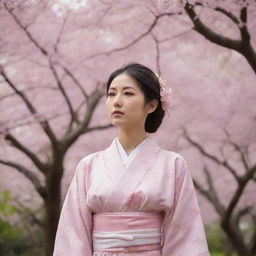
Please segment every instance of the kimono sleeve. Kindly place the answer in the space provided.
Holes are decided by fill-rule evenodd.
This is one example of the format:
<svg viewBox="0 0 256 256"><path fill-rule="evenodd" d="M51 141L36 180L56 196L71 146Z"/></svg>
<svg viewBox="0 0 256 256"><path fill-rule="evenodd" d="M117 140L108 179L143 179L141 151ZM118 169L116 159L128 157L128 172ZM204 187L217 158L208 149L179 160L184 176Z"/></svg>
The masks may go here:
<svg viewBox="0 0 256 256"><path fill-rule="evenodd" d="M92 240L91 236L92 222L92 216L86 204L86 175L87 167L84 157L78 164L74 175L71 182L63 204L58 225L55 241L53 256L92 256Z"/></svg>
<svg viewBox="0 0 256 256"><path fill-rule="evenodd" d="M174 203L169 210L165 212L164 220L162 230L162 256L210 256L206 239L205 232L197 199L195 190L191 175L188 170L186 160L180 155L175 161Z"/></svg>

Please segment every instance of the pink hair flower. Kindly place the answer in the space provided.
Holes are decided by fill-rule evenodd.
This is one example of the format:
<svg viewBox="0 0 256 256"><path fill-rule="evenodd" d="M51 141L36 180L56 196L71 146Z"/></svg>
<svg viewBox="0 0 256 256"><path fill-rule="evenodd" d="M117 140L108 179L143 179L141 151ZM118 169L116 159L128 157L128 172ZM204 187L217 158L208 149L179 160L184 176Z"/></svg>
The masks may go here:
<svg viewBox="0 0 256 256"><path fill-rule="evenodd" d="M173 94L173 90L170 88L162 87L160 92L161 98L162 106L165 112L169 115L170 115L171 99Z"/></svg>
<svg viewBox="0 0 256 256"><path fill-rule="evenodd" d="M173 90L170 88L168 88L167 89L165 80L163 80L161 76L160 76L156 73L155 73L159 81L161 89L160 93L162 105L164 111L169 115L170 115L171 99L173 94Z"/></svg>

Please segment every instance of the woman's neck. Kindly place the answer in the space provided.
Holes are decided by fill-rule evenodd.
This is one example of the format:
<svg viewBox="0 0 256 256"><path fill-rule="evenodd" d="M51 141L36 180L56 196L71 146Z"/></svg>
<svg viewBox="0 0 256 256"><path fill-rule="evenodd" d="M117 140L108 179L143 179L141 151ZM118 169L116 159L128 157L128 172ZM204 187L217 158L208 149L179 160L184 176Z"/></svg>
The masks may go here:
<svg viewBox="0 0 256 256"><path fill-rule="evenodd" d="M124 132L126 131L119 130L118 138L119 140L126 152L128 154L136 148L136 146L146 139L148 137L145 131L143 131L140 133L137 132L139 131L133 131L129 130L129 132Z"/></svg>

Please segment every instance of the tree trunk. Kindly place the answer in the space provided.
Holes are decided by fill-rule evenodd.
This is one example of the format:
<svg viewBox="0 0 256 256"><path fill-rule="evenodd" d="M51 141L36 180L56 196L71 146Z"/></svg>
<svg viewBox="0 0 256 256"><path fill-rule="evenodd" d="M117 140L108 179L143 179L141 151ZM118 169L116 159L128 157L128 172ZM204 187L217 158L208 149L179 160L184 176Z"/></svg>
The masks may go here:
<svg viewBox="0 0 256 256"><path fill-rule="evenodd" d="M227 235L234 248L239 256L253 256L252 252L247 248L243 241L243 239L241 239L235 230L231 223L221 223L221 225L223 229Z"/></svg>
<svg viewBox="0 0 256 256"><path fill-rule="evenodd" d="M56 233L61 209L61 180L63 172L63 171L62 167L61 170L58 170L50 171L51 175L49 175L47 180L46 183L48 195L49 195L44 202L46 211L45 222L44 235L45 233L45 255L48 256L52 256L53 252Z"/></svg>
<svg viewBox="0 0 256 256"><path fill-rule="evenodd" d="M223 242L223 247L225 256L232 256L234 251L234 249L231 243L230 244L230 240L225 236L225 238Z"/></svg>

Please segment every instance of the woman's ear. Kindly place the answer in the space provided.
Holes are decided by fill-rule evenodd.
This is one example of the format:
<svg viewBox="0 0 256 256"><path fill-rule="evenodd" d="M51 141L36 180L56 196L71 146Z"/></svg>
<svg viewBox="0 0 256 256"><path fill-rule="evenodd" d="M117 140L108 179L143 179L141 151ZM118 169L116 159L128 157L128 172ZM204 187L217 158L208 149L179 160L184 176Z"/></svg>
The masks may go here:
<svg viewBox="0 0 256 256"><path fill-rule="evenodd" d="M155 99L151 101L148 103L148 113L151 113L155 111L158 105L158 101Z"/></svg>

